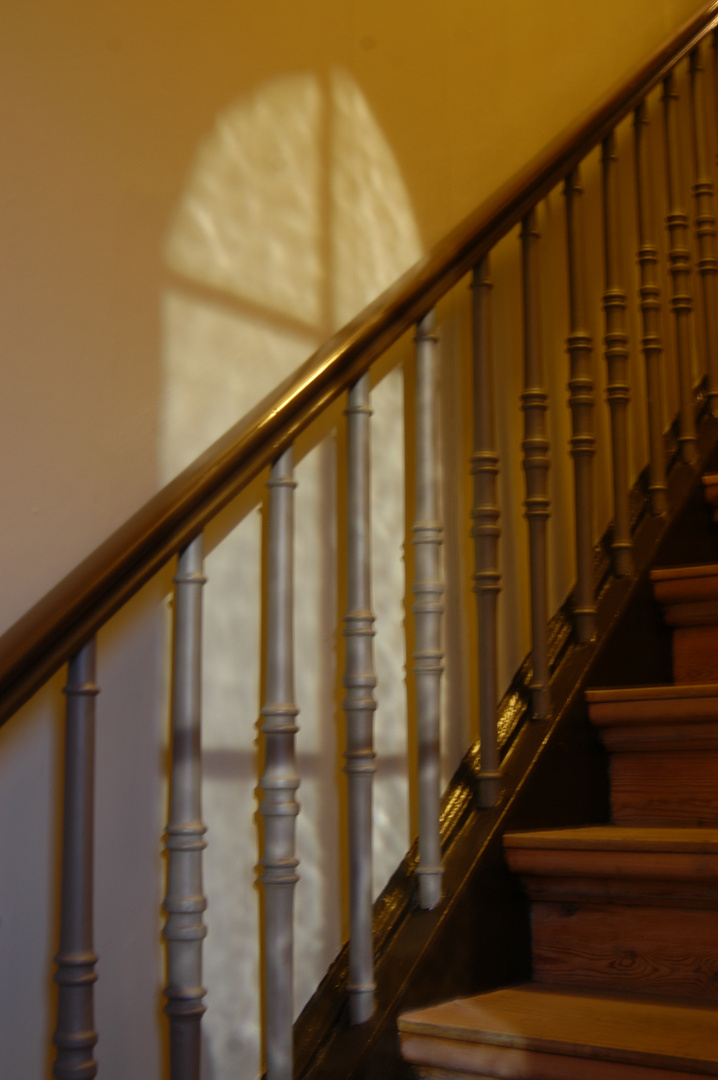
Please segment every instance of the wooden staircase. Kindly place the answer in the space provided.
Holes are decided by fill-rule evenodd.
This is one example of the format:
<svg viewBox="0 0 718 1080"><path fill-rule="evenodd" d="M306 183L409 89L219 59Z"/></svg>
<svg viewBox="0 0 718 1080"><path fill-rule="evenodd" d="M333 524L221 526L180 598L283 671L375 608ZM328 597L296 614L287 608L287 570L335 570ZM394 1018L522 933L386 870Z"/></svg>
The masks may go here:
<svg viewBox="0 0 718 1080"><path fill-rule="evenodd" d="M587 693L589 715L610 755L611 825L514 833L503 837L507 865L520 877L531 903L532 982L411 1012L399 1018L402 1054L425 1077L503 1078L509 1080L672 1080L703 1075L718 1076L718 564L651 571L654 593L673 632L674 685L592 690ZM703 479L709 502L718 501L718 477Z"/></svg>

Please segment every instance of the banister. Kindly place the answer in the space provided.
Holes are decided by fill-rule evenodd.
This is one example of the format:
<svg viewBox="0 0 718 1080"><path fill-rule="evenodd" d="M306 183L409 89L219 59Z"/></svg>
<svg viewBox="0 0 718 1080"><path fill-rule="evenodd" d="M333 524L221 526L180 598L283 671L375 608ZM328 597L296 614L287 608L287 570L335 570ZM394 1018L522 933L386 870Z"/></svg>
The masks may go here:
<svg viewBox="0 0 718 1080"><path fill-rule="evenodd" d="M215 515L335 399L367 369L372 362L417 321L604 138L718 22L718 0L714 0L674 33L618 90L611 92L479 207L358 316L325 343L294 374L143 507L0 638L0 725L6 720L133 595Z"/></svg>

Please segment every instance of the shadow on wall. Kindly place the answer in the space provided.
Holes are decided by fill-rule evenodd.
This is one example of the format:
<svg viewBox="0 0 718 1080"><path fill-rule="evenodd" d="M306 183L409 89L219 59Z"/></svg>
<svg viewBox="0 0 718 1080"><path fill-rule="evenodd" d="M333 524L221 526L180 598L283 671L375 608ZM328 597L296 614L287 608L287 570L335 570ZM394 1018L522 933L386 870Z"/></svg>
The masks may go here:
<svg viewBox="0 0 718 1080"><path fill-rule="evenodd" d="M398 166L356 83L343 71L332 71L325 79L309 73L279 78L227 107L201 145L168 237L165 259L172 275L163 298L163 393L160 467L167 482L420 256L420 242ZM204 714L204 815L209 829L205 871L208 935L205 956L206 1013L204 1080L253 1077L260 1072L258 943L259 907L254 881L258 857L255 818L258 759L256 723L260 707L261 519L255 508L224 536L207 559ZM301 878L296 891L295 1005L298 1013L346 938L343 840L341 673L337 668L337 477L345 453L334 432L305 456L296 467L296 700L300 709L298 747L301 812L296 829ZM373 392L373 577L378 710L376 716L378 767L375 804L375 893L379 892L409 846L404 669L404 447L402 371L395 368Z"/></svg>

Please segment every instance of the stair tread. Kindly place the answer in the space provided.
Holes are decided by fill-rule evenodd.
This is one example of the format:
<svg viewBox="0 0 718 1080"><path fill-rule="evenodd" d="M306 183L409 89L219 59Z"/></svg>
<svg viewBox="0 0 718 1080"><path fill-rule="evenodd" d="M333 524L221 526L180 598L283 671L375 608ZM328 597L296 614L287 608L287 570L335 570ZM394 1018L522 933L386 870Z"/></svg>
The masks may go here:
<svg viewBox="0 0 718 1080"><path fill-rule="evenodd" d="M689 699L718 698L718 683L690 684L678 684L673 683L649 686L637 686L598 688L587 690L585 694L586 700L590 703L636 702L654 701L659 702L680 699Z"/></svg>
<svg viewBox="0 0 718 1080"><path fill-rule="evenodd" d="M649 852L718 853L718 828L702 827L671 827L602 825L582 827L507 833L504 837L504 845L508 848L527 848L553 850L596 850Z"/></svg>
<svg viewBox="0 0 718 1080"><path fill-rule="evenodd" d="M650 570L650 580L659 582L670 580L687 580L695 578L709 578L718 576L718 563L714 564L707 564L685 565L673 567L663 567Z"/></svg>
<svg viewBox="0 0 718 1080"><path fill-rule="evenodd" d="M696 1003L686 1003L609 993L595 993L526 984L414 1011L399 1018L399 1029L406 1035L424 1036L466 1043L478 1043L622 1063L684 1070L705 1075L718 1075L718 1008ZM412 1058L419 1061L415 1047Z"/></svg>

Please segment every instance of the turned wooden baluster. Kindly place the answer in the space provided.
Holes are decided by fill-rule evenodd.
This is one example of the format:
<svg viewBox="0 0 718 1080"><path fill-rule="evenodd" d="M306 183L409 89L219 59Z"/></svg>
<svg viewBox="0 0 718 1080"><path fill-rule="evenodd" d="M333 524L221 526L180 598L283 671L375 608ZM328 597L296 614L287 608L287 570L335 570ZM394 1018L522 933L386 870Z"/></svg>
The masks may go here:
<svg viewBox="0 0 718 1080"><path fill-rule="evenodd" d="M613 571L618 577L632 573L633 562L630 523L629 496L627 411L630 398L628 378L628 340L626 328L626 293L620 283L617 175L617 157L615 143L615 133L611 133L603 142L602 165L603 171L604 244L605 290L603 300L605 319L605 358L607 366L607 394L611 420L612 464L614 506L614 523L612 543Z"/></svg>
<svg viewBox="0 0 718 1080"><path fill-rule="evenodd" d="M345 617L346 663L344 682L346 693L344 704L347 726L346 772L348 776L348 798L350 909L349 976L348 986L350 1022L354 1024L367 1020L374 1010L374 988L372 930L372 796L374 771L373 717L376 706L373 690L376 684L373 662L374 617L371 609L370 518L370 433L369 377L367 373L350 389L347 408L348 468L347 494L348 500L348 570L347 613Z"/></svg>
<svg viewBox="0 0 718 1080"><path fill-rule="evenodd" d="M57 1053L53 1069L55 1080L91 1080L98 1073L93 1051L98 1038L94 1028L93 989L97 976L94 970L97 959L93 949L93 864L94 820L95 698L99 691L95 681L95 641L94 637L70 661L66 688L65 774L63 828L60 946L56 958L58 991L57 1024L54 1036Z"/></svg>
<svg viewBox="0 0 718 1080"><path fill-rule="evenodd" d="M297 708L294 702L293 610L293 491L296 485L293 476L293 450L289 447L273 465L269 482L269 534L266 639L266 690L260 730L264 738L265 764L260 784L263 795L260 811L264 819L264 845L261 879L264 890L264 974L267 1080L291 1080L293 1070L293 904L298 862L295 852L295 823L299 808L295 796L299 783L295 761L295 744Z"/></svg>
<svg viewBox="0 0 718 1080"><path fill-rule="evenodd" d="M172 1080L200 1080L201 1018L204 1012L202 978L202 943L206 933L203 916L206 905L202 884L202 857L205 829L201 816L201 687L202 665L202 588L206 581L203 571L203 538L200 534L180 555L175 579L171 743L170 808L165 844L168 858L165 939L167 943L167 981L165 1010L170 1020L170 1068Z"/></svg>
<svg viewBox="0 0 718 1080"><path fill-rule="evenodd" d="M550 505L548 492L549 446L547 436L546 415L548 404L544 383L541 353L538 249L539 234L536 225L536 211L535 207L523 219L521 236L522 253L524 351L524 389L521 398L525 418L523 448L526 485L525 506L529 532L530 582L532 643L532 713L535 718L546 718L550 711L548 652L547 551L546 536Z"/></svg>
<svg viewBox="0 0 718 1080"><path fill-rule="evenodd" d="M435 314L432 310L418 323L416 335L416 501L413 540L415 551L414 613L416 644L414 659L417 701L418 785L419 820L419 905L426 909L434 908L441 898L442 874L439 821L440 799L440 764L441 677L443 670L442 634L443 588L441 569L442 528L439 514L438 465L439 456L436 406L437 384L437 338L435 330Z"/></svg>
<svg viewBox="0 0 718 1080"><path fill-rule="evenodd" d="M692 302L690 287L690 256L688 244L688 216L682 205L680 183L677 106L678 100L675 76L673 72L664 79L664 112L668 206L667 226L669 233L669 260L672 283L671 304L674 320L680 403L679 443L683 460L690 465L697 460L697 444L691 358L691 324Z"/></svg>
<svg viewBox="0 0 718 1080"><path fill-rule="evenodd" d="M577 166L568 176L565 183L569 293L569 314L570 328L567 346L570 359L569 402L572 418L571 451L574 463L574 496L577 580L575 589L574 622L576 639L580 643L588 642L594 637L596 612L593 581L594 507L594 484L593 463L595 452L593 417L594 402L592 360L593 343L587 325L585 256L580 175Z"/></svg>
<svg viewBox="0 0 718 1080"><path fill-rule="evenodd" d="M481 806L494 806L500 795L499 754L497 740L497 607L501 576L498 566L499 517L498 492L499 457L496 448L496 435L491 337L490 298L492 286L489 267L489 257L485 256L474 269L472 280L474 392L474 449L471 460L471 471L474 478L474 507L472 511L475 560L473 587L477 598L480 741L481 764L479 794Z"/></svg>
<svg viewBox="0 0 718 1080"><path fill-rule="evenodd" d="M714 201L714 188L708 163L704 101L704 70L699 46L691 52L691 127L694 179L693 189L696 211L695 223L699 255L697 264L701 281L705 333L706 363L708 375L707 394L709 409L713 416L718 416L718 294L716 290L716 275L718 271L718 259L716 255L716 225Z"/></svg>
<svg viewBox="0 0 718 1080"><path fill-rule="evenodd" d="M662 369L662 341L660 331L661 296L658 269L658 253L654 237L655 220L652 193L648 138L649 122L646 101L636 108L634 115L637 215L639 248L638 254L641 282L639 291L643 333L641 342L645 360L649 446L649 501L652 514L662 514L668 509L664 436L664 415Z"/></svg>

